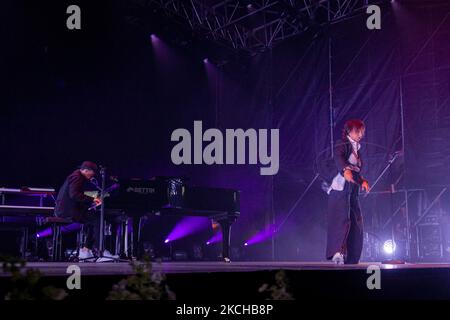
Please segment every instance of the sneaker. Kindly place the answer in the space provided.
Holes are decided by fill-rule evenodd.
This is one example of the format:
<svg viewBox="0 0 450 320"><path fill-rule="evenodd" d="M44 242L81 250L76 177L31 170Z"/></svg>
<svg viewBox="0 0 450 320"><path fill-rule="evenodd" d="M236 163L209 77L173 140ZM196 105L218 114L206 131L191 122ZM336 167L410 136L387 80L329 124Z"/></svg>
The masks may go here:
<svg viewBox="0 0 450 320"><path fill-rule="evenodd" d="M111 262L115 261L112 258L102 257L98 258L94 261L97 263Z"/></svg>
<svg viewBox="0 0 450 320"><path fill-rule="evenodd" d="M333 256L332 261L337 265L343 265L344 263L344 257L342 253L338 252Z"/></svg>
<svg viewBox="0 0 450 320"><path fill-rule="evenodd" d="M117 255L112 255L108 250L104 250L103 255L104 258L117 259L119 259L119 256Z"/></svg>
<svg viewBox="0 0 450 320"><path fill-rule="evenodd" d="M85 260L89 259L94 258L94 256L92 252L92 250L85 248L81 249L80 250L78 256L79 260Z"/></svg>

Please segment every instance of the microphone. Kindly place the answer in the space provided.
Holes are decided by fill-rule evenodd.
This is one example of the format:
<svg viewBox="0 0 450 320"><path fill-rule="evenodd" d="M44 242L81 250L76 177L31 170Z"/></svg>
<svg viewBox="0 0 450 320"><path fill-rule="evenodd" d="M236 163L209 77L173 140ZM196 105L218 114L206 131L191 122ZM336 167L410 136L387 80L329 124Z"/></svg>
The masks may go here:
<svg viewBox="0 0 450 320"><path fill-rule="evenodd" d="M98 166L100 170L99 169L100 173L105 172L107 168L105 166L101 165Z"/></svg>
<svg viewBox="0 0 450 320"><path fill-rule="evenodd" d="M93 177L88 181L98 189L100 190L100 187L96 178L94 177Z"/></svg>
<svg viewBox="0 0 450 320"><path fill-rule="evenodd" d="M93 178L90 178L90 182L94 184L95 185L99 184L98 183L97 179L95 177L91 177Z"/></svg>

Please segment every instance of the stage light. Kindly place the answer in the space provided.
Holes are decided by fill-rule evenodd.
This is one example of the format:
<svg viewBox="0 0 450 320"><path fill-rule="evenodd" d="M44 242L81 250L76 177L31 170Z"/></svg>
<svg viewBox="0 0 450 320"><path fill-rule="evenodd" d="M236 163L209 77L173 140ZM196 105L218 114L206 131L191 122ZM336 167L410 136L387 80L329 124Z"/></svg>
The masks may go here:
<svg viewBox="0 0 450 320"><path fill-rule="evenodd" d="M270 239L275 236L278 231L279 227L278 224L272 224L257 233L247 240L245 245L253 245L267 240Z"/></svg>
<svg viewBox="0 0 450 320"><path fill-rule="evenodd" d="M52 236L53 232L52 234L52 228L47 228L43 230L39 230L41 231L37 232L36 237L39 238L43 238L47 237Z"/></svg>
<svg viewBox="0 0 450 320"><path fill-rule="evenodd" d="M209 59L208 58L204 58L206 59L203 59L203 62L206 63L204 64L209 63Z"/></svg>
<svg viewBox="0 0 450 320"><path fill-rule="evenodd" d="M64 234L73 232L77 231L81 229L81 224L79 223L72 223L72 224L65 226L61 228L61 232ZM47 228L42 230L41 230L36 233L36 238L44 238L52 236L53 232L52 233L52 228Z"/></svg>
<svg viewBox="0 0 450 320"><path fill-rule="evenodd" d="M396 245L394 241L389 239L390 240L386 240L383 245L383 250L385 253L390 255L394 253L396 248Z"/></svg>
<svg viewBox="0 0 450 320"><path fill-rule="evenodd" d="M244 243L244 246L248 246L248 243Z"/></svg>
<svg viewBox="0 0 450 320"><path fill-rule="evenodd" d="M220 231L215 234L207 241L207 245L209 245L220 242L221 240L222 242L222 232Z"/></svg>
<svg viewBox="0 0 450 320"><path fill-rule="evenodd" d="M203 217L183 217L174 227L166 237L166 239L170 239L170 241L178 240L180 239L196 233L201 232L210 228L210 219Z"/></svg>
<svg viewBox="0 0 450 320"><path fill-rule="evenodd" d="M171 240L167 239L163 242L167 244L167 243Z"/></svg>
<svg viewBox="0 0 450 320"><path fill-rule="evenodd" d="M207 240L206 245L209 245L211 243L208 241Z"/></svg>

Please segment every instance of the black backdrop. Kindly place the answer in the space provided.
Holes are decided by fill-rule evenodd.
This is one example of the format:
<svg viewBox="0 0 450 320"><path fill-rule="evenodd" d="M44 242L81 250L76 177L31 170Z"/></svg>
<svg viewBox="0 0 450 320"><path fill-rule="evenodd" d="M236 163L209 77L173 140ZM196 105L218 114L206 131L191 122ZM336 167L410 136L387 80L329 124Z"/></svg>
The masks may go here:
<svg viewBox="0 0 450 320"><path fill-rule="evenodd" d="M65 27L65 9L69 3L45 1L35 2L5 1L2 20L2 72L0 122L1 131L0 186L46 186L58 188L66 175L85 158L106 165L112 174L129 177L150 177L156 175L188 175L194 184L232 187L242 190L242 215L234 229L233 244L238 246L273 221L285 221L274 244L268 241L247 249L248 257L271 258L273 250L277 259L323 259L326 215L325 208L326 196L319 188L326 160L330 157L331 131L337 139L343 122L350 117L360 117L367 122L367 134L363 148L367 177L371 182L376 179L396 151L404 151L382 178L374 191L388 190L393 183L396 188L422 188L432 198L449 179L450 150L449 139L450 22L448 5L413 5L407 2L395 2L382 9L382 30L366 30L364 15L300 36L250 59L236 59L210 73L206 72L203 61L212 51L210 45L199 41L183 28L158 14L130 11L119 1L78 1L83 13L81 31L68 31ZM258 166L174 166L170 160L170 134L176 127L192 130L193 120L202 120L204 127L231 128L280 128L280 172L274 177L260 176ZM374 229L388 219L402 202L396 195L373 195L362 200L368 229ZM152 45L150 33L155 33L167 46L164 57ZM316 174L320 175L300 203L292 207ZM420 209L415 205L410 210L414 216ZM333 122L330 127L330 102ZM441 207L446 210L445 196Z"/></svg>

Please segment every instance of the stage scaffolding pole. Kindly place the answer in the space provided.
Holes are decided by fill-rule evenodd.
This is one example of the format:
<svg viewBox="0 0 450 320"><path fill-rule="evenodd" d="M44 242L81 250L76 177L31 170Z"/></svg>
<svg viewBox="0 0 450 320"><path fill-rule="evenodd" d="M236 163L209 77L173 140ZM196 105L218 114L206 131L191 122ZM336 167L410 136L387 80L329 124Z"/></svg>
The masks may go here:
<svg viewBox="0 0 450 320"><path fill-rule="evenodd" d="M403 165L403 172L405 191L404 190L405 198L405 208L406 230L406 258L411 260L411 232L410 228L409 207L409 199L408 190L405 185L406 183L405 179L406 175L405 154L405 131L404 114L403 95L402 78L400 78L399 88L400 108L401 132L402 146L402 150L401 154L402 154L404 158Z"/></svg>
<svg viewBox="0 0 450 320"><path fill-rule="evenodd" d="M329 82L329 108L330 130L330 140L331 160L334 156L334 121L333 102L333 98L332 75L332 44L331 33L329 33L328 38L328 60ZM328 21L330 21L330 2L328 2Z"/></svg>
<svg viewBox="0 0 450 320"><path fill-rule="evenodd" d="M270 119L271 127L274 128L274 123L273 92L273 52L271 47L269 53L269 78L268 85L269 83L268 93L269 91L268 99L269 105ZM275 225L276 221L274 203L274 175L272 175L270 179L271 197L271 206L270 204L271 212L271 221L272 225ZM275 259L275 237L276 236L272 235L271 242L271 257L274 262Z"/></svg>

